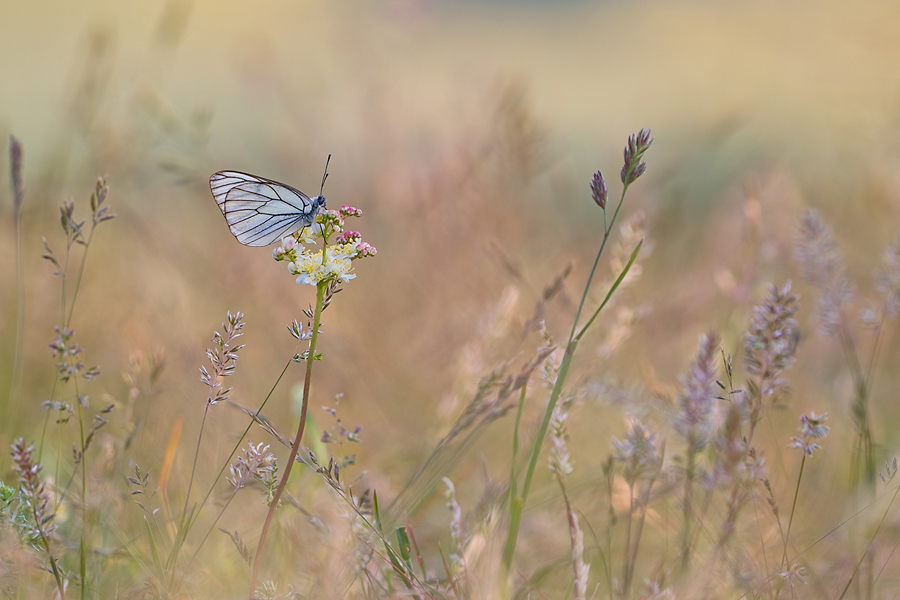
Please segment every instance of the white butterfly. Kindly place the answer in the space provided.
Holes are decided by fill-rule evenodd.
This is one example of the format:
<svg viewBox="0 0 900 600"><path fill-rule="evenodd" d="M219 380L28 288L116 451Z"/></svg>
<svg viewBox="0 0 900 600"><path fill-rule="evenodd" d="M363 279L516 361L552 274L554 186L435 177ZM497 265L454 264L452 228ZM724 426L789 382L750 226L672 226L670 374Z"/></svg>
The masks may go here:
<svg viewBox="0 0 900 600"><path fill-rule="evenodd" d="M312 199L302 192L288 185L264 178L236 171L219 171L210 177L211 191L232 233L240 243L249 246L267 246L279 240L284 236L312 224L319 211L326 206L326 200L321 194ZM326 170L322 180L322 189L328 174Z"/></svg>

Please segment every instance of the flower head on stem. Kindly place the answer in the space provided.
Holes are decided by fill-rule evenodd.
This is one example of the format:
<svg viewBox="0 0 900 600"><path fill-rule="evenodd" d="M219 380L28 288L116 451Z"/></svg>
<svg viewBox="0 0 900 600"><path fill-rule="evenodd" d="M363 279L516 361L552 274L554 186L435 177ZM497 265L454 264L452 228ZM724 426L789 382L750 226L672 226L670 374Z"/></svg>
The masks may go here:
<svg viewBox="0 0 900 600"><path fill-rule="evenodd" d="M593 198L596 204L602 208L605 208L608 200L608 188L606 183L600 170L597 170L594 174L590 183L590 186Z"/></svg>
<svg viewBox="0 0 900 600"><path fill-rule="evenodd" d="M521 488L515 494L516 502L510 502L510 527L503 553L503 566L509 572L516 546L521 519L544 440L548 432L554 411L563 389L575 351L582 337L599 315L630 270L640 250L641 242L635 247L627 264L607 292L605 298L585 322L581 324L582 311L590 291L592 282L611 231L616 221L628 188L646 169L643 156L653 142L648 129L642 129L639 133L630 137L624 153L625 160L622 170L623 191L611 217L607 220L606 200L604 196L605 182L601 174L597 172L591 182L591 189L594 200L602 209L604 222L602 240L578 305L555 382L546 406L543 418L531 448L530 456Z"/></svg>
<svg viewBox="0 0 900 600"><path fill-rule="evenodd" d="M315 362L321 358L316 352L322 313L338 290L337 285L353 279L352 261L376 255L376 249L362 240L359 232L344 230L345 218L360 217L363 212L359 209L345 205L338 210L319 211L313 224L294 234L283 239L280 245L273 250L273 258L277 261L288 261L288 272L296 278L296 283L313 285L316 289L316 306L304 312L309 320L308 335L295 321L289 328L292 336L301 341L308 341L309 349L294 356L296 362L305 361L306 369L298 428L291 445L290 453L276 488L269 499L269 509L260 535L250 577L250 599L254 597L264 547L275 509L278 505L298 454L305 427L310 395L312 369ZM321 238L324 247L315 253L305 246L315 244Z"/></svg>
<svg viewBox="0 0 900 600"><path fill-rule="evenodd" d="M676 431L684 437L688 443L688 452L695 455L706 447L717 424L717 406L714 401L717 395L716 378L716 351L719 346L719 339L716 333L711 332L700 336L700 348L690 368L689 374L683 377L684 388L678 399L678 410L673 425Z"/></svg>
<svg viewBox="0 0 900 600"><path fill-rule="evenodd" d="M268 452L269 446L262 443L255 445L250 441L247 448L243 450L243 456L239 456L237 462L229 466L231 475L228 480L235 490L240 489L252 481L259 481L266 490L266 504L271 501L277 482L277 465L275 457L272 453Z"/></svg>
<svg viewBox="0 0 900 600"><path fill-rule="evenodd" d="M241 345L234 346L233 342L242 335L243 321L243 314L239 311L233 314L229 311L223 327L224 335L216 331L212 340L215 344L215 349L207 349L207 354L213 367L213 373L208 372L204 366L200 367L201 381L209 387L207 402L209 406L228 399L228 394L232 388L224 388L221 379L234 374L239 351L245 346Z"/></svg>
<svg viewBox="0 0 900 600"><path fill-rule="evenodd" d="M793 448L802 449L807 456L812 456L815 450L822 448L818 443L813 442L813 440L824 439L829 432L830 428L824 424L827 419L827 413L818 416L814 411L807 415L801 415L801 426L797 429L801 433L800 437L792 437L788 448Z"/></svg>
<svg viewBox="0 0 900 600"><path fill-rule="evenodd" d="M642 129L636 134L632 134L624 151L624 163L621 173L621 180L626 186L632 183L646 171L646 164L643 159L643 156L652 143L651 133L649 129Z"/></svg>
<svg viewBox="0 0 900 600"><path fill-rule="evenodd" d="M823 423L827 420L827 413L818 416L814 411L807 415L801 415L801 425L798 429L801 435L800 437L792 437L788 448L803 449L803 455L797 479L794 496L788 523L787 532L784 538L784 545L782 559L782 565L787 565L789 543L793 520L799 495L800 485L807 457L812 457L814 451L822 447L812 440L824 439L827 435L830 428Z"/></svg>
<svg viewBox="0 0 900 600"><path fill-rule="evenodd" d="M613 438L613 444L615 448L615 459L624 465L624 475L627 482L632 485L640 478L647 477L658 470L661 461L659 436L637 419L631 419L627 422L628 430L623 441Z"/></svg>
<svg viewBox="0 0 900 600"><path fill-rule="evenodd" d="M60 598L66 599L64 575L53 554L50 543L55 527L53 521L55 514L50 507L50 494L40 475L43 466L34 462L33 455L34 446L26 443L21 437L12 444L11 455L13 464L12 468L18 479L20 492L29 517L27 523L21 523L23 531L33 545L47 553L50 569L56 580Z"/></svg>
<svg viewBox="0 0 900 600"><path fill-rule="evenodd" d="M313 224L294 234L283 239L281 245L273 249L273 258L277 261L288 261L288 272L296 277L296 283L300 284L317 285L324 282L334 281L345 283L356 277L352 272L352 261L362 258L373 256L378 252L375 248L363 241L360 232L344 230L344 218L359 217L363 214L360 209L344 205L340 210L321 211ZM315 252L304 246L314 244L320 239L324 240L324 249Z"/></svg>

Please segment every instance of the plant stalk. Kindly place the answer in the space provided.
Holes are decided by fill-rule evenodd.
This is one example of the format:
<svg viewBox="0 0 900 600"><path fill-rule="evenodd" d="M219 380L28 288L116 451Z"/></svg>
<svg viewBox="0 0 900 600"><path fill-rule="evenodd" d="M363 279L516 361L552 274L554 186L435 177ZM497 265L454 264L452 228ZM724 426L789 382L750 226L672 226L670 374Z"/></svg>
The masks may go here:
<svg viewBox="0 0 900 600"><path fill-rule="evenodd" d="M314 314L312 332L307 359L306 372L304 382L302 402L298 428L283 474L270 504L257 547L251 572L249 591L249 599L254 600L256 586L263 549L275 510L279 503L288 479L297 456L305 425L308 406L312 372L324 298L327 282L322 282L317 285L316 304Z"/></svg>
<svg viewBox="0 0 900 600"><path fill-rule="evenodd" d="M523 511L542 447L552 415L565 383L578 342L599 314L621 282L633 263L641 246L640 243L631 255L631 259L615 282L604 300L582 329L578 332L578 323L602 254L621 208L628 188L627 183L623 188L618 204L612 218L604 228L604 235L581 298L550 398L546 407L544 416L532 447L530 458L521 492L510 506L510 527L503 553L503 564L506 571L510 570L516 544ZM606 209L604 208L604 221L606 221Z"/></svg>

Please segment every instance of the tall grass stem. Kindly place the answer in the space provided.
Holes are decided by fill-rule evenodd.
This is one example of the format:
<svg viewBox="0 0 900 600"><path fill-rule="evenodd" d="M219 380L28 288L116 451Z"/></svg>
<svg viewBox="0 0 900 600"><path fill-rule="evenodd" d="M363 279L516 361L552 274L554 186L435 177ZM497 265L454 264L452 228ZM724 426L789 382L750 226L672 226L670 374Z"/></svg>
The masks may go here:
<svg viewBox="0 0 900 600"><path fill-rule="evenodd" d="M578 342L603 308L630 268L636 258L640 245L635 249L630 260L600 306L596 310L585 326L576 334L579 320L601 257L624 200L628 187L626 182L613 216L604 230L604 235L576 312L570 334L553 388L545 410L544 416L532 447L522 489L517 498L510 506L510 522L508 535L503 554L503 564L507 572L510 570L517 540L522 515L541 450L553 413L565 383ZM606 208L603 208L605 222Z"/></svg>

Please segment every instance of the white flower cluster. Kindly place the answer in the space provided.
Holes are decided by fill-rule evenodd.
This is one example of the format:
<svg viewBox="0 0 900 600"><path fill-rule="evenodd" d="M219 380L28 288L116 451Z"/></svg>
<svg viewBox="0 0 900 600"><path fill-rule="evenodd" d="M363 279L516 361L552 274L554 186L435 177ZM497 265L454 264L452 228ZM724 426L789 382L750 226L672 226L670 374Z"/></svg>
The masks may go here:
<svg viewBox="0 0 900 600"><path fill-rule="evenodd" d="M372 256L376 253L376 249L360 239L361 235L357 232L343 230L344 217L361 216L361 210L350 207L341 207L340 211L325 211L317 215L315 223L292 236L283 238L280 245L273 250L273 258L278 261L288 261L288 271L296 277L296 283L316 286L323 282L332 281L347 282L356 277L352 272L352 260ZM324 239L326 244L325 249L314 252L306 248L301 244L315 244L318 239ZM335 244L327 245L328 239L333 235L337 235Z"/></svg>

